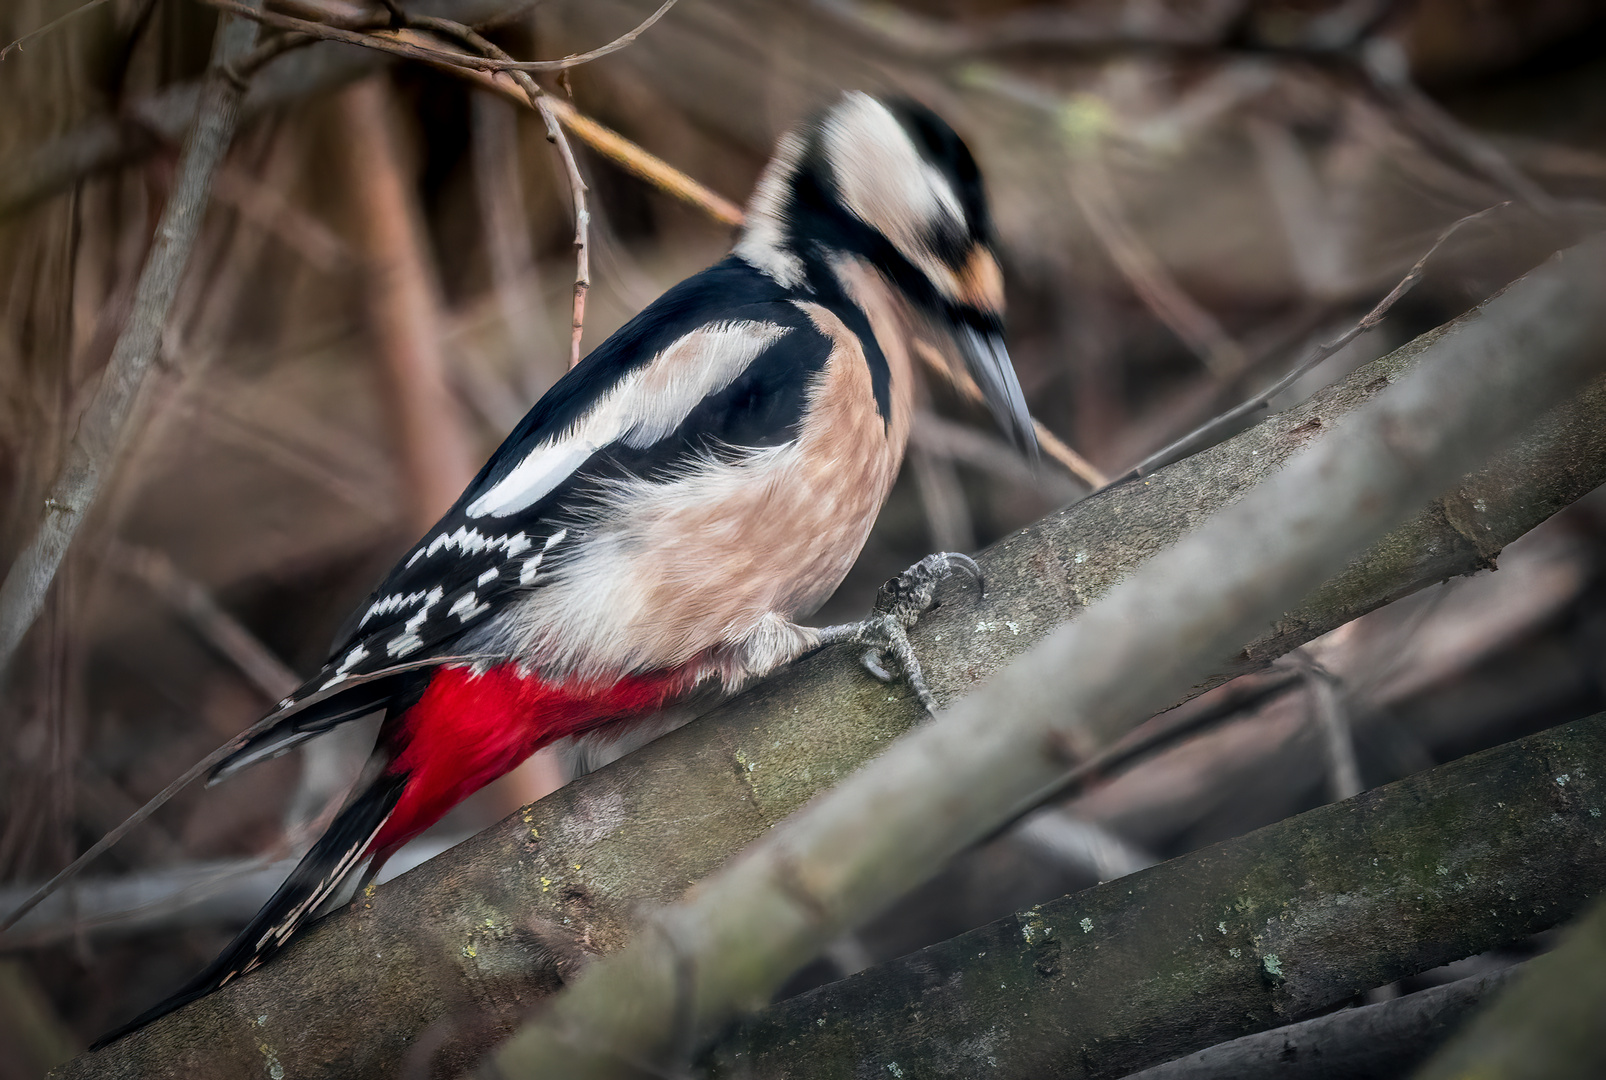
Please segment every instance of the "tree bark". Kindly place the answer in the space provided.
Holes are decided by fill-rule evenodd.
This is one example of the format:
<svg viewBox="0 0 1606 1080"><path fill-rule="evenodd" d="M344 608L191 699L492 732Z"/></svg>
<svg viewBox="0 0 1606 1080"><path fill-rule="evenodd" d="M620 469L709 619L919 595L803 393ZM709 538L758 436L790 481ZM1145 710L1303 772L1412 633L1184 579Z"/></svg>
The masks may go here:
<svg viewBox="0 0 1606 1080"><path fill-rule="evenodd" d="M1573 917L1606 887L1606 820L1593 813L1606 805L1606 776L1595 766L1606 752L1606 714L1599 714L1334 803L1028 911L773 1006L727 1037L701 1062L711 1077L769 1080L885 1075L1086 1080L1116 1077L1242 1035L1288 1024L1391 981L1527 937Z"/></svg>
<svg viewBox="0 0 1606 1080"><path fill-rule="evenodd" d="M1485 1080L1594 1080L1606 1074L1606 1040L1601 1039L1602 1020L1606 1013L1606 900L1600 900L1567 931L1556 950L1525 965L1526 970L1415 1076L1420 1080L1452 1080L1472 1076ZM1593 847L1598 853L1606 843L1598 826L1603 807L1597 802L1590 811L1597 824ZM1594 775L1602 758L1582 764ZM1568 787L1578 780L1575 773L1567 782Z"/></svg>
<svg viewBox="0 0 1606 1080"><path fill-rule="evenodd" d="M487 1016L475 1044L445 1053L446 1066L469 1064L480 1047L567 978L576 954L614 951L630 937L643 906L669 902L823 789L836 783L919 722L919 708L902 687L877 684L844 649L813 656L691 725L571 785L321 923L262 970L63 1070L61 1076L237 1076L272 1057L289 1076L394 1076L420 1031L474 1010ZM1294 452L1412 369L1420 355L1460 324L1451 324L1389 354L1303 404L1141 482L1109 490L1008 537L983 555L987 595L956 587L912 634L933 690L945 702L967 691L1101 595L1136 566L1279 469ZM1489 565L1502 547L1606 480L1606 382L1597 384L1354 563L1202 684L1215 685L1417 588Z"/></svg>
<svg viewBox="0 0 1606 1080"><path fill-rule="evenodd" d="M1126 1080L1366 1080L1397 1076L1425 1059L1482 1005L1524 969L1518 964L1362 1007L1345 1009L1303 1022L1239 1038L1130 1075Z"/></svg>

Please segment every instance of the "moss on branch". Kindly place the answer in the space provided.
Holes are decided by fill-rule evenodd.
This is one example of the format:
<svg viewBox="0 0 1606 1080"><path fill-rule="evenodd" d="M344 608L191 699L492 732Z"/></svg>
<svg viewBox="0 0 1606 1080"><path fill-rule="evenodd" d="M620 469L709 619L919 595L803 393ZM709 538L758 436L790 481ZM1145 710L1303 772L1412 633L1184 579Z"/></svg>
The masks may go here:
<svg viewBox="0 0 1606 1080"><path fill-rule="evenodd" d="M1238 1036L1302 1019L1370 988L1527 937L1570 918L1606 887L1606 746L1605 713L1428 771L1036 908L773 1006L721 1042L702 1062L713 1078L809 1080L900 1073L913 1078L1114 1078Z"/></svg>

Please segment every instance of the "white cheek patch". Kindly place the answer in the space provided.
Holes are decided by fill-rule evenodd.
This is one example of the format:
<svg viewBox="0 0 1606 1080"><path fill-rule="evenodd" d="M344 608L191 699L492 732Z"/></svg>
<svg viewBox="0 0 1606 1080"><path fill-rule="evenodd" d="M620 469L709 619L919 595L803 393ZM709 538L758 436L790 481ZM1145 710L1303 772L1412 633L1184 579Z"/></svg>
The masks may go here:
<svg viewBox="0 0 1606 1080"><path fill-rule="evenodd" d="M502 478L473 500L465 510L468 517L506 517L527 509L554 490L597 452L618 442L636 449L648 447L675 431L704 399L725 389L791 328L768 322L738 321L713 324L685 335L657 354L650 363L626 376L566 431L537 444Z"/></svg>
<svg viewBox="0 0 1606 1080"><path fill-rule="evenodd" d="M846 94L843 103L831 111L822 128L823 143L842 201L855 216L884 234L901 253L924 272L938 288L955 298L959 284L952 270L933 254L925 238L933 229L968 231L962 206L948 179L920 155L904 128L884 105L865 93Z"/></svg>

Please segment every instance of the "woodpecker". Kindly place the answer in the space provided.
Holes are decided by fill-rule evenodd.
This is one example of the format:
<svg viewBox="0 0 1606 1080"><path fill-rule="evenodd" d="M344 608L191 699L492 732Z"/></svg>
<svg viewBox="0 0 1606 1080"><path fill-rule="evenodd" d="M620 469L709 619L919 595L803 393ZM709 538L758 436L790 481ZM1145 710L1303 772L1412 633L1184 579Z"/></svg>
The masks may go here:
<svg viewBox="0 0 1606 1080"><path fill-rule="evenodd" d="M931 555L882 588L874 615L860 623L815 629L799 623L835 590L860 552L901 464L911 421L915 349L932 348L957 378L974 380L1000 424L1025 452L1036 453L1030 417L1003 343L1003 288L981 176L971 153L951 128L924 106L853 92L779 141L750 201L745 225L728 257L666 292L565 375L528 413L436 526L414 545L342 629L323 669L247 734L212 775L215 781L376 710L384 716L371 759L339 814L274 896L208 968L168 999L101 1040L105 1044L255 968L285 944L366 860L370 879L390 855L466 797L552 742L651 714L699 689L727 693L825 644L861 644L872 672L889 656L929 709L933 706L905 631L932 602L938 582L956 570L980 576L965 555Z"/></svg>

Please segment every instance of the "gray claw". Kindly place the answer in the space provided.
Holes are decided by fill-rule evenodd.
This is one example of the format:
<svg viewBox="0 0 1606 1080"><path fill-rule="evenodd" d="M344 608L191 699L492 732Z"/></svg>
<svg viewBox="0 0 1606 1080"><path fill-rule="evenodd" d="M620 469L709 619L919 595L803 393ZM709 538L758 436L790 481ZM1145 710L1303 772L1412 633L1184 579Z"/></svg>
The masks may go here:
<svg viewBox="0 0 1606 1080"><path fill-rule="evenodd" d="M847 642L871 646L861 657L861 664L874 676L885 683L893 680L893 669L901 673L929 714L937 712L937 704L925 682L921 666L908 637L908 629L913 627L922 615L936 606L936 587L957 572L969 576L980 586L984 581L982 571L971 557L959 553L943 552L929 555L896 577L888 580L879 591L873 615L859 623L824 628L820 632L820 644Z"/></svg>
<svg viewBox="0 0 1606 1080"><path fill-rule="evenodd" d="M886 683L893 681L895 675L880 663L880 657L883 650L879 648L870 648L863 653L860 659L861 665L871 674L880 681Z"/></svg>

